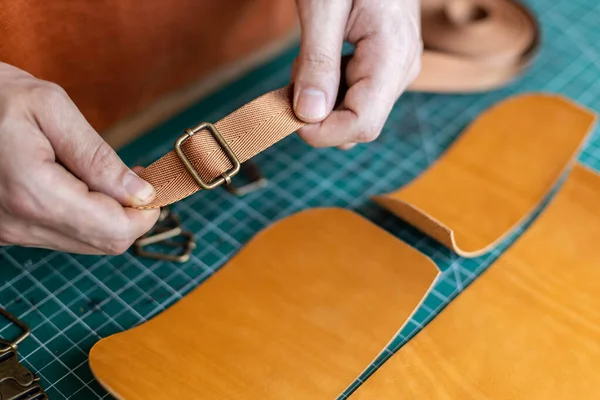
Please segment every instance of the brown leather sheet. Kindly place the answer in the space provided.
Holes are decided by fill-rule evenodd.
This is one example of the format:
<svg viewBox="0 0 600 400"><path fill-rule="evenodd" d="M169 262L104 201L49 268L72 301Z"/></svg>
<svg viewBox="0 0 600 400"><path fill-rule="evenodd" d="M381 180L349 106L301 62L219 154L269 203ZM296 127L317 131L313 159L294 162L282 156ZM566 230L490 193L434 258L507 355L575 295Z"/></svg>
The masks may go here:
<svg viewBox="0 0 600 400"><path fill-rule="evenodd" d="M474 257L488 251L508 234L539 205L574 161L582 144L597 120L592 112L565 98L557 95L532 93L505 99L479 115L446 152L431 167L409 184L392 193L374 197L376 202L453 250L461 256Z"/></svg>
<svg viewBox="0 0 600 400"><path fill-rule="evenodd" d="M333 399L344 391L383 349L420 302L437 275L437 268L427 257L356 214L340 209L313 209L284 219L260 233L214 276L167 310L137 328L100 340L90 352L90 366L98 381L119 399L134 400L163 399Z"/></svg>
<svg viewBox="0 0 600 400"><path fill-rule="evenodd" d="M597 399L600 392L600 271L600 175L577 164L554 199L522 237L481 276L419 333L393 356L351 396L350 400L410 399L431 400L447 399L476 400L526 399L530 400Z"/></svg>

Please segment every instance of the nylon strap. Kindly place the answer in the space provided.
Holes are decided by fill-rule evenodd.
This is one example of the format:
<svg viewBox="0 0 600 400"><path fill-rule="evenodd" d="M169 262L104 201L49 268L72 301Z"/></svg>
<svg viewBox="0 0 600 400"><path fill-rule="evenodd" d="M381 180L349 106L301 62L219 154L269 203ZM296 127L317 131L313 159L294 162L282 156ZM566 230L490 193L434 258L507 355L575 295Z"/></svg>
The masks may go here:
<svg viewBox="0 0 600 400"><path fill-rule="evenodd" d="M246 161L294 132L305 124L295 116L292 107L292 86L287 86L261 96L243 106L214 124L241 163ZM202 189L188 171L176 153L172 150L140 172L139 176L154 186L157 195L150 205L138 208L145 209L162 207L183 199ZM182 148L198 174L207 182L212 180L231 168L232 164L221 147L208 131L200 131L184 142Z"/></svg>

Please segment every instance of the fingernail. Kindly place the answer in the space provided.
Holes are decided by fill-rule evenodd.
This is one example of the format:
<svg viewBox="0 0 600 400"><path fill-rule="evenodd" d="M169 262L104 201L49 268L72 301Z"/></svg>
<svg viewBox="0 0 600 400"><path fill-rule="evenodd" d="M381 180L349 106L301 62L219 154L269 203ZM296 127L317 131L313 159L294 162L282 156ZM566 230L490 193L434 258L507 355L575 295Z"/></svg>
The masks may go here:
<svg viewBox="0 0 600 400"><path fill-rule="evenodd" d="M327 108L325 93L318 89L308 88L301 91L296 102L295 109L296 112L299 116L310 119L321 119L325 117Z"/></svg>
<svg viewBox="0 0 600 400"><path fill-rule="evenodd" d="M149 200L154 193L154 189L152 185L147 182L139 177L134 173L132 171L128 171L125 175L123 182L125 188L129 195L134 198L142 202Z"/></svg>

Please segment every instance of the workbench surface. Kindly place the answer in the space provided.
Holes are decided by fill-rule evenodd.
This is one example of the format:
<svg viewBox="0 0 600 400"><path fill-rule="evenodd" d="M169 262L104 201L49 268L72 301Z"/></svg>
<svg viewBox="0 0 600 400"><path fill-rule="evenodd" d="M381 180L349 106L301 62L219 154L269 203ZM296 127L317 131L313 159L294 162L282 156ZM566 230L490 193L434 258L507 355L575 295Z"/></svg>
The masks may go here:
<svg viewBox="0 0 600 400"><path fill-rule="evenodd" d="M256 158L269 180L268 187L239 199L222 189L199 193L175 205L172 209L181 216L185 228L196 233L198 246L189 263L181 264L141 259L132 253L111 257L79 256L41 250L7 248L0 250L0 304L32 327L32 336L19 347L22 363L41 377L41 382L52 400L111 398L93 378L87 363L87 355L92 345L102 337L133 327L159 313L208 278L257 232L277 220L305 208L325 206L343 207L357 211L434 259L443 272L443 277L413 318L371 370L399 347L490 265L523 229L527 222L493 252L477 259L462 259L369 201L370 196L396 189L417 176L445 150L470 121L489 106L515 93L538 91L561 93L594 110L600 111L600 3L596 0L529 0L529 4L540 20L543 36L541 53L527 74L504 89L483 94L464 95L406 94L398 101L380 137L376 142L345 152L332 149L311 149L295 136L289 137ZM298 49L294 49L215 94L123 149L121 155L129 165L146 165L170 149L183 129L203 121L215 121L256 96L288 83L291 63ZM580 161L600 171L600 139L597 128L581 154ZM0 322L0 337L8 334L10 329Z"/></svg>

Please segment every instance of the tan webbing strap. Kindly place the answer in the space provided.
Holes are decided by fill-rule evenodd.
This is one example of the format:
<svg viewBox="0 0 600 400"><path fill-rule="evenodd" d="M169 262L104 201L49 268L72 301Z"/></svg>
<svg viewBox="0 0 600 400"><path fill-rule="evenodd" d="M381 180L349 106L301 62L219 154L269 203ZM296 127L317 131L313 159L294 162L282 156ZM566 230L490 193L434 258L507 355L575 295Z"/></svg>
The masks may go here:
<svg viewBox="0 0 600 400"><path fill-rule="evenodd" d="M295 116L292 107L292 87L288 86L268 93L253 100L214 124L215 127L240 162L244 162L299 129L304 123ZM174 149L140 172L140 176L154 186L157 198L149 205L141 208L158 208L178 201L196 192L201 188L176 152ZM232 168L233 164L223 148L208 130L201 130L184 141L181 146L185 155L204 182L210 182Z"/></svg>

